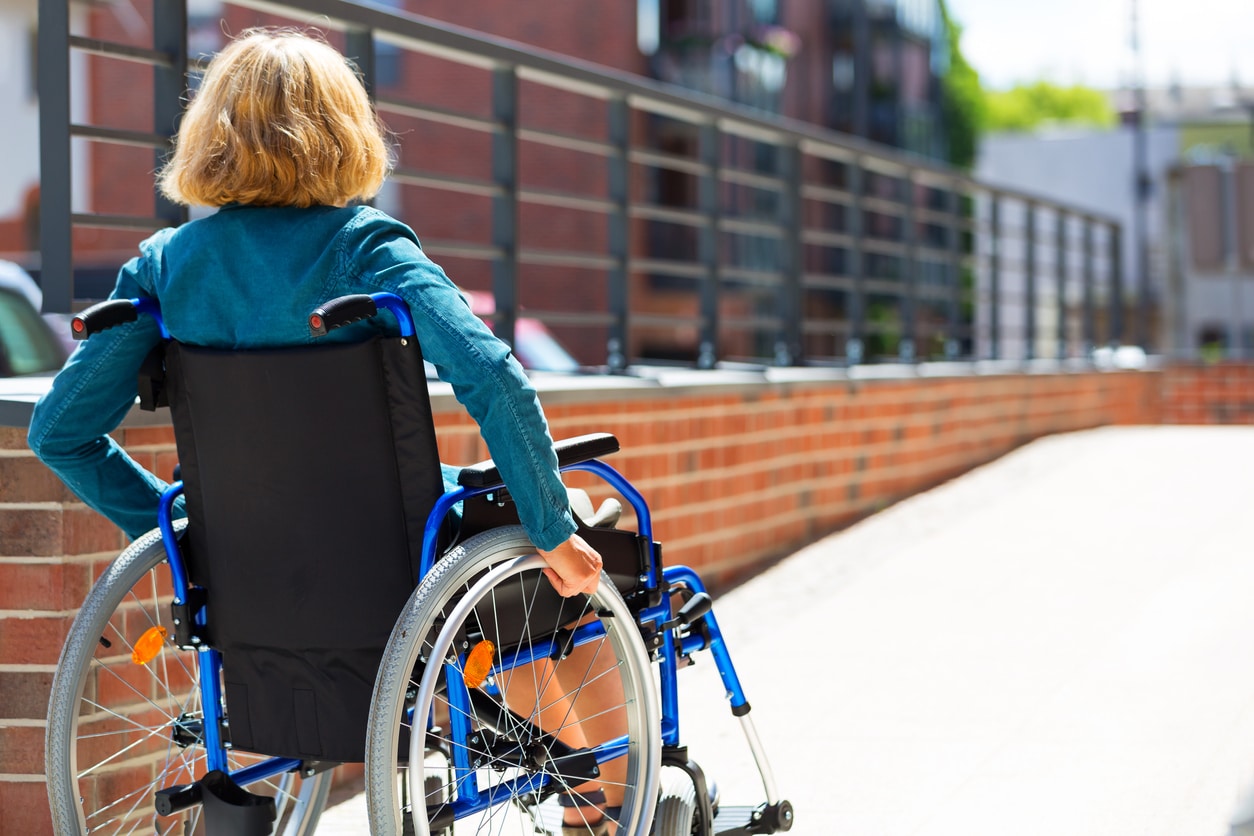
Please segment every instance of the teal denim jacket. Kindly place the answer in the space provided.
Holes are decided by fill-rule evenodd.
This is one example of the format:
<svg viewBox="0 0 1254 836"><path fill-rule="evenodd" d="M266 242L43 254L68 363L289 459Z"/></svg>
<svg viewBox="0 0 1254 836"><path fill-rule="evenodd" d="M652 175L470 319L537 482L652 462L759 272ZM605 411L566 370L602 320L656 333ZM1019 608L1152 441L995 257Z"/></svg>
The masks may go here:
<svg viewBox="0 0 1254 836"><path fill-rule="evenodd" d="M208 217L158 232L140 244L140 254L121 268L112 298L155 298L172 338L187 344L230 350L311 344L306 317L318 304L340 295L386 291L398 294L410 305L422 351L476 422L518 507L523 525L536 547L551 550L575 531L548 429L535 391L510 351L473 313L446 274L425 255L411 228L370 207L318 207L308 208L229 206ZM136 378L142 361L161 338L154 321L144 318L100 333L79 345L35 409L27 437L31 448L85 503L106 516L133 538L155 527L158 500L167 483L140 466L108 436L132 408L137 394ZM343 328L322 339L359 340L396 325L388 315ZM446 486L456 470L445 467Z"/></svg>

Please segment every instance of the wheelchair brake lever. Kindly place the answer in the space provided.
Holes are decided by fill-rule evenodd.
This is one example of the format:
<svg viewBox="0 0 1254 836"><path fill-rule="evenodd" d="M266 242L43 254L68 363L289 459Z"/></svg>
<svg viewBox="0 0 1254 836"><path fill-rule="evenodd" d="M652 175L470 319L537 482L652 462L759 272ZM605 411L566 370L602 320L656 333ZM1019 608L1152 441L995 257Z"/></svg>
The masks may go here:
<svg viewBox="0 0 1254 836"><path fill-rule="evenodd" d="M696 593L687 601L681 607L672 619L661 625L659 629L665 631L680 627L686 627L705 615L712 609L713 602L711 596L703 591Z"/></svg>

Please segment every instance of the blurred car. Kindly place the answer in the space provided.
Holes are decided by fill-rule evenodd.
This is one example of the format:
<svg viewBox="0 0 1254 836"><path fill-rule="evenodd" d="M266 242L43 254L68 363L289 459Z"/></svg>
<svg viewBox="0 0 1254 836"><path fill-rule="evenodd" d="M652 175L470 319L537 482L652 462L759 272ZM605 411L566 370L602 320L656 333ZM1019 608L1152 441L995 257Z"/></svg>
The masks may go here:
<svg viewBox="0 0 1254 836"><path fill-rule="evenodd" d="M68 354L68 326L63 341L53 324L39 314L39 309L42 303L42 294L39 288L24 270L10 262L0 262L0 378L59 371Z"/></svg>
<svg viewBox="0 0 1254 836"><path fill-rule="evenodd" d="M578 372L581 365L553 336L542 322L530 317L520 316L515 323L515 337L513 353L525 369L541 371L566 372ZM492 322L490 318L495 311L494 297L491 293L476 291L462 291L470 306L473 313L485 319L491 328Z"/></svg>

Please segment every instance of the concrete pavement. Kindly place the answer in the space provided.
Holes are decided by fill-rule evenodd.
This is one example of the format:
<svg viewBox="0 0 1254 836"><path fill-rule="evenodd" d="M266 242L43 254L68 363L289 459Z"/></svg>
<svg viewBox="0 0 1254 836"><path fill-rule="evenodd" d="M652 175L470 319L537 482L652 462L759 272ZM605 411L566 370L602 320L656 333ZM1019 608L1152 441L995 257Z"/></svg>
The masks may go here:
<svg viewBox="0 0 1254 836"><path fill-rule="evenodd" d="M716 608L783 795L796 805L796 833L859 836L1222 836L1249 779L1254 779L1254 428L1145 427L1103 429L1045 438L949 484L907 500L796 554L718 600ZM694 756L719 783L725 804L755 803L762 793L738 727L721 706L722 687L708 660L681 673L683 732ZM328 811L318 834L361 834L364 803L360 796Z"/></svg>

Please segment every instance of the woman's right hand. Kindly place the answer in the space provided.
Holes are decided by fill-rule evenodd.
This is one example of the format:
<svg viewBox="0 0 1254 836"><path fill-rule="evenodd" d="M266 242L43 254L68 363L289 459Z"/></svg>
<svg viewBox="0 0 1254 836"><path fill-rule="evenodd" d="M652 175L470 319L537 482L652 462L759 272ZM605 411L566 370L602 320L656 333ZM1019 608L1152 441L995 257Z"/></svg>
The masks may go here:
<svg viewBox="0 0 1254 836"><path fill-rule="evenodd" d="M568 539L551 551L536 549L548 565L543 572L558 593L563 597L570 597L580 593L593 594L597 588L603 563L600 554L577 534L573 534Z"/></svg>

